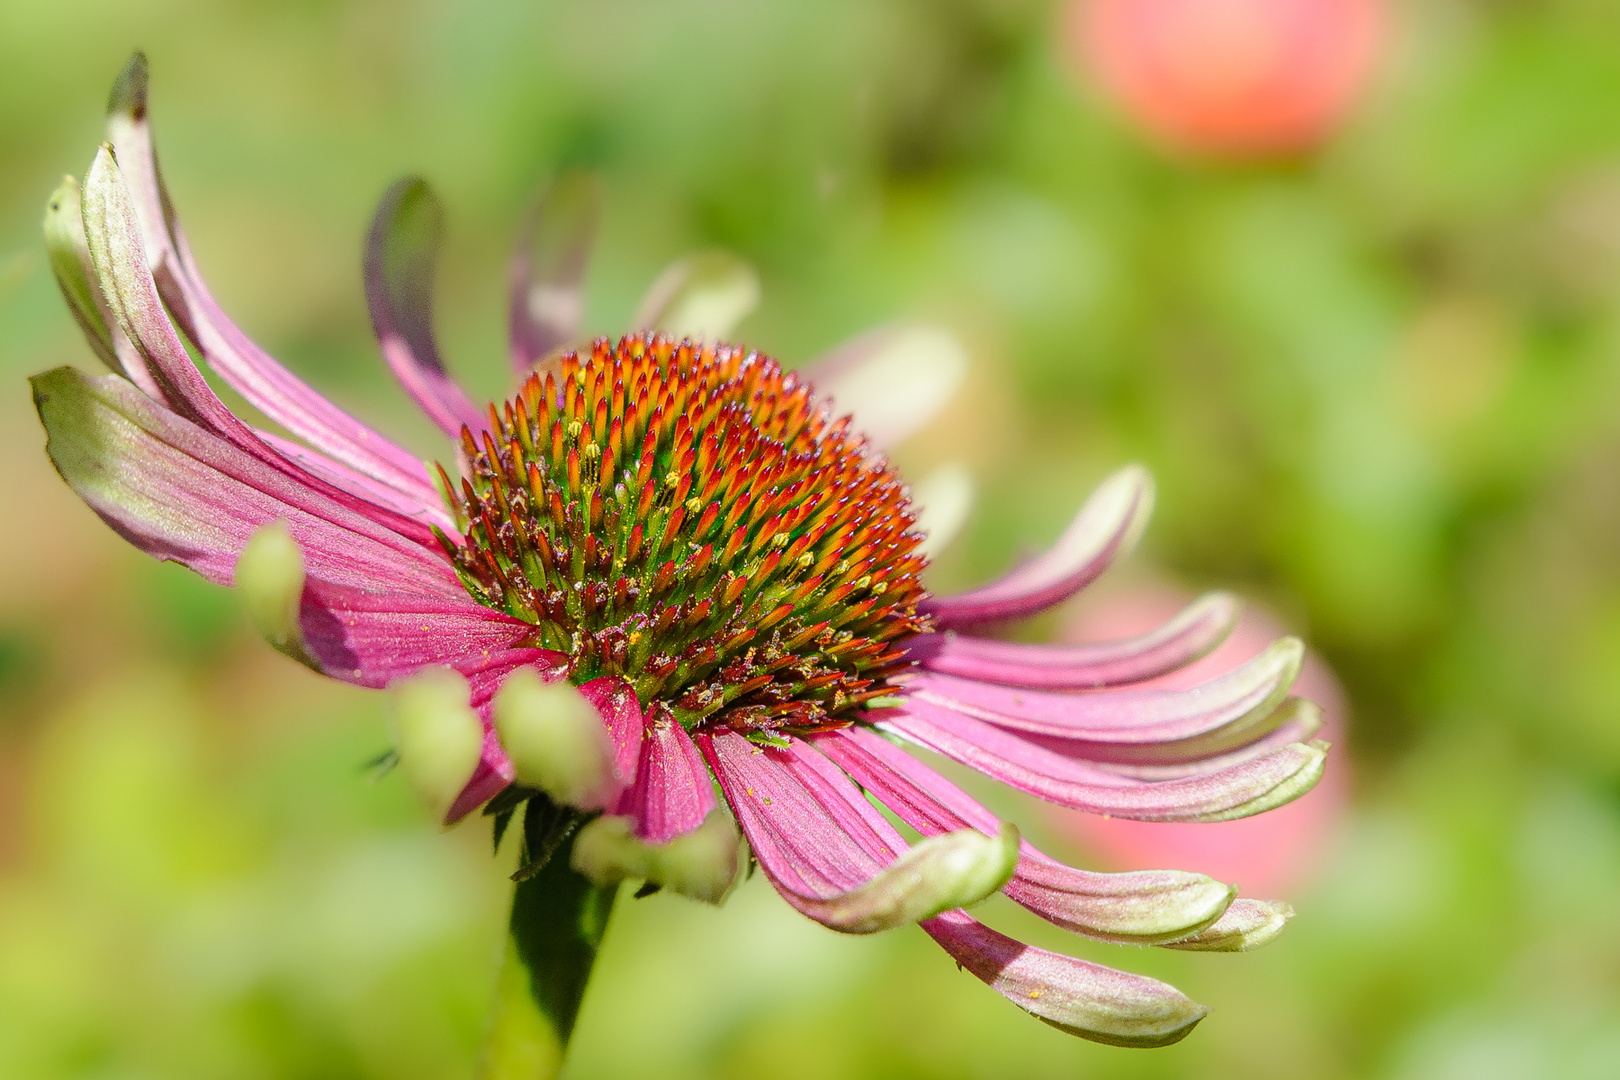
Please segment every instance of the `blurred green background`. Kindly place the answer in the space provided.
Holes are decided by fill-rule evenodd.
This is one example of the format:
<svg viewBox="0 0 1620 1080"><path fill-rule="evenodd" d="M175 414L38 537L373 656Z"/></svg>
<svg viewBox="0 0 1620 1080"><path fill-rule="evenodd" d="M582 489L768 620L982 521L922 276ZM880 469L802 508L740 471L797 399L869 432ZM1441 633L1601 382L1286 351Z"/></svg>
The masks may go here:
<svg viewBox="0 0 1620 1080"><path fill-rule="evenodd" d="M357 267L373 200L402 172L427 174L451 211L438 305L442 342L459 374L482 395L504 391L504 268L513 228L536 184L562 164L601 172L607 213L589 279L588 328L616 331L660 266L698 247L735 250L760 269L765 299L740 336L795 364L878 322L910 317L949 326L973 357L967 389L947 416L896 454L905 469L963 457L980 482L974 521L935 568L946 588L981 578L1056 535L1091 483L1133 458L1156 472L1160 509L1129 574L1235 588L1277 610L1338 671L1352 702L1353 804L1280 942L1252 956L1189 955L1083 945L992 905L990 916L1048 945L1171 980L1214 1012L1183 1044L1147 1053L1083 1044L1033 1021L956 969L919 931L846 940L796 917L757 879L717 911L662 896L620 906L583 1016L570 1076L1614 1077L1620 1070L1620 11L1610 0L1414 0L1400 5L1378 74L1356 115L1318 152L1268 164L1203 164L1154 149L1077 79L1054 5L1036 0L878 0L532 3L38 3L0 2L0 506L0 1075L10 1078L470 1077L503 933L506 884L480 824L438 836L394 779L371 783L361 766L387 744L379 697L316 678L257 643L229 594L126 548L51 473L23 377L58 364L93 366L48 275L37 220L58 176L88 167L109 82L135 46L151 55L155 125L170 185L213 291L259 341L345 406L432 456L442 449L386 376L370 338Z"/></svg>

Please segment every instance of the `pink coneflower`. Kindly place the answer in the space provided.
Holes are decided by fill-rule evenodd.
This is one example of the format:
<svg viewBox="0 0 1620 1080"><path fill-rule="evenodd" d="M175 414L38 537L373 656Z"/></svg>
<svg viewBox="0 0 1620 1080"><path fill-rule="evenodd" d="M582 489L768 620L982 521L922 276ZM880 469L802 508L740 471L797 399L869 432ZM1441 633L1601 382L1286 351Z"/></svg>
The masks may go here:
<svg viewBox="0 0 1620 1080"><path fill-rule="evenodd" d="M400 765L450 822L482 806L503 822L525 802L526 874L571 866L602 886L625 876L714 900L736 874L734 818L759 868L792 906L835 930L864 934L916 921L963 967L1042 1020L1092 1040L1154 1046L1179 1040L1206 1011L1167 985L1018 943L961 911L997 890L1062 927L1107 941L1235 951L1271 938L1286 912L1196 873L1087 873L1047 858L906 748L925 747L1038 797L1095 813L1152 820L1217 821L1264 811L1309 789L1323 769L1312 709L1287 697L1302 651L1292 638L1192 691L1136 690L1127 685L1195 660L1224 634L1223 613L1196 607L1142 639L1088 648L1004 644L963 631L1032 615L1074 594L1134 543L1151 505L1150 479L1134 466L1106 481L1051 550L998 581L960 596L930 596L905 483L808 381L749 349L642 334L563 351L578 304L526 305L513 313L513 349L524 377L509 401L476 408L439 363L428 319L432 229L419 230L425 188L397 185L379 213L366 258L366 289L385 358L423 410L456 442L455 460L432 469L319 396L245 337L209 297L156 168L146 117L145 62L137 56L113 91L109 135L82 188L67 181L51 202L46 225L61 286L111 376L60 368L32 380L50 454L63 478L107 523L142 550L244 590L260 627L280 649L330 677L396 692ZM564 1039L582 982L548 990L544 966L573 954L542 942L553 897L520 891L512 925L537 995L559 994ZM224 407L190 359L185 341L232 387L297 439L255 430ZM925 838L909 844L868 799L870 795Z"/></svg>
<svg viewBox="0 0 1620 1080"><path fill-rule="evenodd" d="M1385 18L1380 0L1074 0L1067 34L1097 80L1131 118L1159 139L1184 150L1233 156L1298 151L1318 143L1338 126L1363 91L1383 43Z"/></svg>

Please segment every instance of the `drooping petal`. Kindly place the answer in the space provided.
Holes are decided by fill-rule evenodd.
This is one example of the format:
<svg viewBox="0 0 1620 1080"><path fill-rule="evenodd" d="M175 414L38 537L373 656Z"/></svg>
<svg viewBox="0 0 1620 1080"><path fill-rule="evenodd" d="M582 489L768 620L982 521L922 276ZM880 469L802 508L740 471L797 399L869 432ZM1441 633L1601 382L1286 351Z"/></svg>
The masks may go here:
<svg viewBox="0 0 1620 1080"><path fill-rule="evenodd" d="M1304 647L1296 638L1283 638L1245 665L1203 685L1186 689L1113 690L1084 694L1063 694L988 685L952 676L924 673L909 684L908 710L932 718L939 710L976 718L1011 731L1042 737L1041 741L1068 755L1094 760L1130 763L1173 763L1199 760L1249 744L1279 727L1288 718L1276 711L1298 674Z"/></svg>
<svg viewBox="0 0 1620 1080"><path fill-rule="evenodd" d="M1241 898L1235 900L1218 921L1191 937L1165 945L1169 948L1192 951L1213 951L1228 952L1251 951L1267 944L1277 937L1294 914L1293 908L1286 902Z"/></svg>
<svg viewBox="0 0 1620 1080"><path fill-rule="evenodd" d="M1153 487L1150 475L1141 466L1129 466L1110 477L1090 496L1059 540L1047 551L994 583L959 595L931 597L919 606L934 616L943 629L1033 615L1069 597L1102 574L1114 560L1134 546L1152 509Z"/></svg>
<svg viewBox="0 0 1620 1080"><path fill-rule="evenodd" d="M438 199L424 179L409 176L395 183L384 195L374 215L367 241L364 270L365 288L372 321L383 355L396 377L425 413L447 434L456 438L464 426L479 433L488 423L446 371L438 352L432 328L432 298L437 256L443 232L443 210Z"/></svg>
<svg viewBox="0 0 1620 1080"><path fill-rule="evenodd" d="M684 258L664 269L640 302L632 320L632 329L661 331L677 338L684 337L712 341L726 337L758 304L761 285L751 265L736 256L722 251L709 251Z"/></svg>
<svg viewBox="0 0 1620 1080"><path fill-rule="evenodd" d="M1113 1045L1137 1047L1165 1046L1180 1040L1207 1014L1207 1010L1165 983L1025 945L988 928L961 912L949 912L920 925L964 968L1036 1018L1073 1035Z"/></svg>
<svg viewBox="0 0 1620 1080"><path fill-rule="evenodd" d="M683 727L664 715L648 725L641 743L641 755L633 786L625 792L611 812L631 817L636 836L649 843L664 844L699 827L717 805L710 775L697 748Z"/></svg>
<svg viewBox="0 0 1620 1080"><path fill-rule="evenodd" d="M147 113L147 69L144 55L136 52L115 85L109 106L107 131L138 216L147 262L163 300L210 366L253 405L347 469L325 478L349 491L352 478L363 477L397 491L407 503L442 515L439 500L423 464L413 455L354 419L305 384L261 349L226 316L207 289L167 195L156 160ZM129 375L151 393L135 371ZM124 356L126 372L132 366Z"/></svg>
<svg viewBox="0 0 1620 1080"><path fill-rule="evenodd" d="M1023 644L969 636L952 632L921 635L907 644L908 651L924 670L985 682L1032 689L1061 690L1094 689L1145 681L1182 668L1202 658L1219 645L1237 623L1241 603L1230 594L1217 592L1200 597L1158 628L1131 638L1112 642L1078 645Z"/></svg>
<svg viewBox="0 0 1620 1080"><path fill-rule="evenodd" d="M601 212L601 190L595 177L579 173L561 175L546 187L525 221L509 271L509 342L512 365L520 378L528 374L537 360L578 337L584 309L583 281L587 259Z"/></svg>
<svg viewBox="0 0 1620 1080"><path fill-rule="evenodd" d="M1168 763L1107 761L1091 759L1092 766L1111 774L1146 781L1163 781L1216 774L1243 762L1250 761L1285 748L1292 744L1310 741L1323 728L1323 712L1320 706L1306 699L1290 697L1264 720L1269 733L1238 749L1190 761ZM1062 753L1071 745L1055 740L1044 740L1046 747Z"/></svg>
<svg viewBox="0 0 1620 1080"><path fill-rule="evenodd" d="M838 412L853 414L856 427L876 449L894 446L929 422L956 393L968 369L967 353L954 336L935 326L903 326L878 328L848 342L801 370L822 396L831 396Z"/></svg>
<svg viewBox="0 0 1620 1080"><path fill-rule="evenodd" d="M972 830L934 837L908 850L903 840L829 760L798 741L785 750L759 749L739 735L724 732L699 737L699 744L714 770L761 866L785 899L804 914L840 932L865 934L881 931L975 902L997 890L1014 870L1018 846L1016 830L1001 831L994 840Z"/></svg>
<svg viewBox="0 0 1620 1080"><path fill-rule="evenodd" d="M1121 873L1099 873L1070 867L1053 859L1025 841L1016 874L1003 890L1010 898L1063 928L1102 940L1150 944L1183 939L1219 918L1232 898L1232 888L1201 874L1170 870ZM905 822L927 836L968 828L987 833L1000 825L995 817L957 786L878 733L859 725L814 736L812 743Z"/></svg>
<svg viewBox="0 0 1620 1080"><path fill-rule="evenodd" d="M1308 790L1321 777L1327 745L1321 743L1293 744L1211 774L1161 782L1142 782L1059 754L982 721L919 703L915 713L908 708L887 711L878 726L1044 799L1088 812L1142 820L1183 821L1216 821L1248 816L1287 802Z"/></svg>

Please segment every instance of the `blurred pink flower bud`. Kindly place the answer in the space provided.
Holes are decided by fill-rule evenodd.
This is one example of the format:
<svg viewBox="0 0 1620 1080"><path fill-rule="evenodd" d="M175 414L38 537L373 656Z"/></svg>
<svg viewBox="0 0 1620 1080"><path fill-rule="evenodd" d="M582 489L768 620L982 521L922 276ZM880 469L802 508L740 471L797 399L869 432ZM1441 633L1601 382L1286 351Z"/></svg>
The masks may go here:
<svg viewBox="0 0 1620 1080"><path fill-rule="evenodd" d="M1328 137L1356 101L1382 48L1387 20L1380 0L1078 0L1071 9L1067 30L1069 46L1093 76L1134 122L1165 143L1187 150L1231 157L1305 149Z"/></svg>
<svg viewBox="0 0 1620 1080"><path fill-rule="evenodd" d="M1216 823L1169 823L1107 818L1049 806L1050 818L1063 833L1113 870L1135 870L1174 866L1195 870L1237 885L1248 895L1287 895L1298 890L1317 868L1321 853L1346 810L1349 796L1348 758L1336 751L1319 784L1303 796L1264 815ZM1191 595L1166 586L1145 585L1104 597L1069 620L1062 636L1073 643L1130 637L1160 624L1186 604ZM1248 603L1231 635L1207 657L1179 670L1139 686L1192 687L1236 666L1261 652L1284 632L1281 622L1254 603ZM1317 655L1307 652L1292 693L1319 703L1324 718L1320 738L1342 747L1348 714L1344 692L1333 673Z"/></svg>

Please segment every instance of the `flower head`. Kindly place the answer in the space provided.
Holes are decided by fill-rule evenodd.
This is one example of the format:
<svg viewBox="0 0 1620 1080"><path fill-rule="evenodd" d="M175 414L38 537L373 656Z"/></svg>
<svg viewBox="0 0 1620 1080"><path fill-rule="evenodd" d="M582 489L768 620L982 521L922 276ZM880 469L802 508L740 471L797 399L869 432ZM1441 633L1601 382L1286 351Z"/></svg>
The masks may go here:
<svg viewBox="0 0 1620 1080"><path fill-rule="evenodd" d="M1014 942L961 910L998 890L1055 924L1098 940L1233 950L1267 939L1288 913L1201 875L1171 871L1099 875L1048 858L908 749L922 746L1029 793L1088 812L1150 820L1215 821L1257 813L1309 789L1323 769L1314 709L1287 697L1302 651L1292 638L1192 691L1132 687L1206 654L1232 625L1234 607L1215 596L1137 639L1089 646L1016 645L972 634L973 627L1026 617L1070 597L1130 548L1146 522L1153 488L1144 470L1129 467L1101 485L1052 549L994 583L959 596L928 595L907 488L879 452L811 382L750 349L641 333L575 350L581 230L551 230L565 249L536 258L528 240L513 275L512 351L523 380L509 402L477 409L441 364L426 314L440 214L421 181L396 184L380 208L367 252L366 288L384 358L457 451L434 471L312 390L245 336L209 296L157 170L146 116L145 62L137 56L113 92L108 136L82 187L68 179L48 207L47 230L62 291L112 375L57 369L34 378L35 398L60 475L108 524L143 550L249 592L257 619L282 650L328 676L395 692L399 749L413 783L452 822L485 805L501 825L524 799L554 815L533 832L541 856L570 841L572 865L602 882L627 877L717 900L737 873L736 822L757 865L792 906L835 930L863 934L917 921L965 968L1047 1023L1107 1043L1155 1046L1180 1039L1205 1012L1170 986ZM226 409L191 361L187 339L216 374L293 437L256 429ZM868 795L924 838L909 844Z"/></svg>

